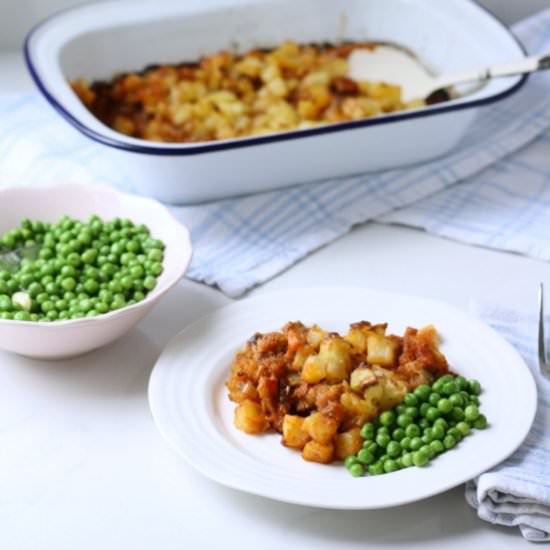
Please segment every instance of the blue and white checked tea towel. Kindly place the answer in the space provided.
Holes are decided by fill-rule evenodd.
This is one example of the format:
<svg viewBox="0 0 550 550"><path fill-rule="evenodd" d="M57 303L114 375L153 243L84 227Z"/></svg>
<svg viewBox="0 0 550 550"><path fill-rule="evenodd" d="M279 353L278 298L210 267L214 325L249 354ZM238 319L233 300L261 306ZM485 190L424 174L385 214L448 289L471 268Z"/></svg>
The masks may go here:
<svg viewBox="0 0 550 550"><path fill-rule="evenodd" d="M537 542L550 541L550 381L543 378L539 373L537 362L537 351L535 347L537 326L535 317L487 304L473 304L473 313L491 325L516 348L526 361L534 376L538 391L538 404L536 416L532 427L526 439L518 450L506 460L490 471L483 474L466 485L466 500L474 508L481 519L500 525L518 527L525 538L530 541Z"/></svg>
<svg viewBox="0 0 550 550"><path fill-rule="evenodd" d="M228 295L237 297L250 288L269 279L312 251L344 235L353 225L388 215L381 220L420 226L431 232L482 245L525 253L540 258L550 260L550 118L550 73L534 75L520 92L505 100L482 110L475 126L451 156L413 168L303 185L289 189L188 207L174 207L172 212L191 229L195 255L187 276L219 288ZM37 184L59 181L104 182L132 192L132 183L122 179L115 166L106 162L102 150L63 122L38 95L29 94L0 96L0 185ZM550 52L550 9L514 27L515 32L532 53Z"/></svg>

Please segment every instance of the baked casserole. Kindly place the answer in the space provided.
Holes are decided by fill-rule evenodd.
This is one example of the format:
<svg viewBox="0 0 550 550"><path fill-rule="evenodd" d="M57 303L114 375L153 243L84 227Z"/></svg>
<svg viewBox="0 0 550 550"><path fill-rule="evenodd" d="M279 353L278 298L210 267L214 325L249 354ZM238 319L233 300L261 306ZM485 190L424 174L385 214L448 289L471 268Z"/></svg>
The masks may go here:
<svg viewBox="0 0 550 550"><path fill-rule="evenodd" d="M381 82L356 81L348 77L348 57L354 49L376 49L375 43L316 44L302 45L288 41L271 50L253 49L241 55L226 51L203 57L198 63L151 66L142 71L122 74L107 82L88 82L82 79L70 81L72 88L88 109L100 120L112 129L132 137L160 142L201 142L265 134L366 118L419 106L421 102L403 103L399 86Z"/></svg>

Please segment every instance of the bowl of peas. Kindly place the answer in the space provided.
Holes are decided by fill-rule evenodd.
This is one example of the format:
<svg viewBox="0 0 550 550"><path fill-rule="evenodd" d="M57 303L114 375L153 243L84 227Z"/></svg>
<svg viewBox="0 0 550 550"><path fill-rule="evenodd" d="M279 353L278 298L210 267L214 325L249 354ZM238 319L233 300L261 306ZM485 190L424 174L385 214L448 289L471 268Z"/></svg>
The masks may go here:
<svg viewBox="0 0 550 550"><path fill-rule="evenodd" d="M76 356L110 343L129 331L184 274L190 262L192 251L189 231L172 216L166 208L154 200L125 193L106 186L96 185L59 184L41 187L17 187L0 189L0 349L32 357L50 359Z"/></svg>

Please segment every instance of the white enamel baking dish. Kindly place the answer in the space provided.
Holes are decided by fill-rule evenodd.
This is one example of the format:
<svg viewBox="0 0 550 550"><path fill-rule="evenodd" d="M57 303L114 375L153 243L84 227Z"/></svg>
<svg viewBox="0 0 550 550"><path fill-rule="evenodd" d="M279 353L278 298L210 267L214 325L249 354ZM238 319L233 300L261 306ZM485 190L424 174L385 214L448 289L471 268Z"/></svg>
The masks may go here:
<svg viewBox="0 0 550 550"><path fill-rule="evenodd" d="M512 77L493 81L472 95L427 108L368 119L262 136L192 144L158 143L127 137L106 127L84 107L68 85L66 80L83 76L89 80L110 78L117 72L140 70L150 64L190 61L228 47L242 51L255 47L270 47L288 39L303 43L366 40L393 42L409 49L435 73L450 72L525 56L524 50L504 24L471 0L231 0L188 0L181 2L142 0L120 0L83 5L60 13L39 24L27 37L25 48L27 65L40 91L61 116L105 151L140 193L171 203L191 203L277 188L303 182L403 166L435 158L449 152L465 134L478 109L518 90L526 78Z"/></svg>

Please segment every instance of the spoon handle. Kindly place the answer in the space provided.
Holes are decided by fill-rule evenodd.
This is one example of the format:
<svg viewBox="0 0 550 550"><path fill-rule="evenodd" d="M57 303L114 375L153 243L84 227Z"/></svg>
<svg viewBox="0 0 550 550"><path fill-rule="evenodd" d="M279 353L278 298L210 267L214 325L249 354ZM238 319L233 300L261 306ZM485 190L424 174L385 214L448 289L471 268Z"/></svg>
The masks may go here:
<svg viewBox="0 0 550 550"><path fill-rule="evenodd" d="M452 75L444 76L436 81L436 88L445 88L452 85L476 81L483 82L492 78L509 76L530 73L542 70L550 69L550 54L547 55L527 57L512 62L500 63L481 69L477 69L463 72Z"/></svg>

